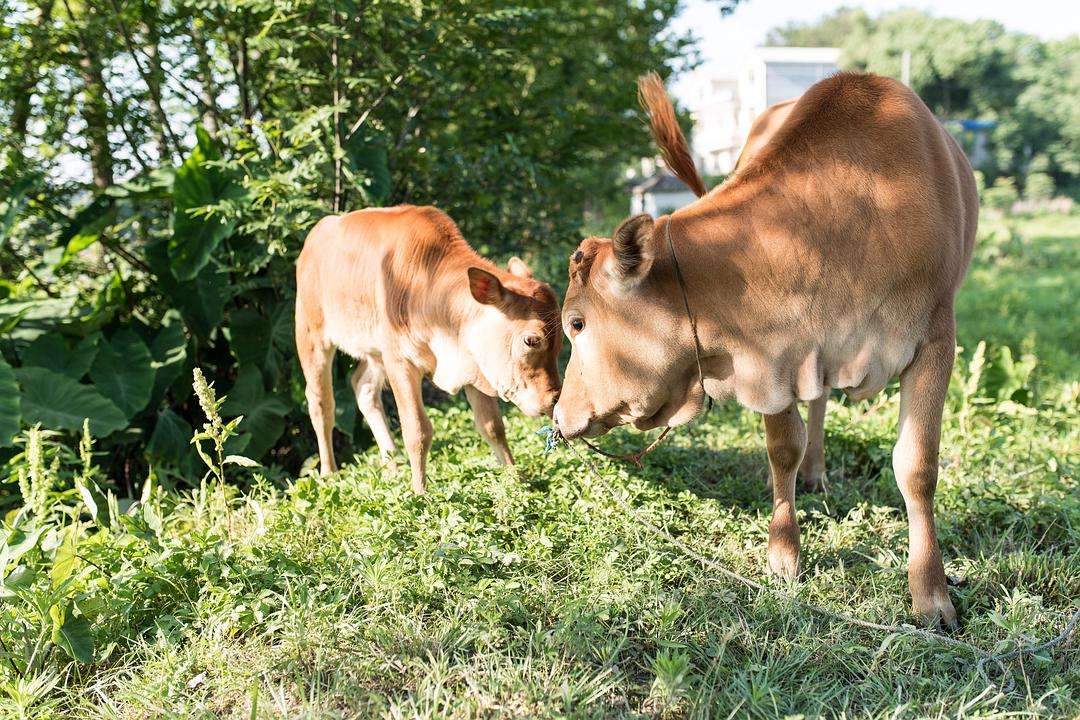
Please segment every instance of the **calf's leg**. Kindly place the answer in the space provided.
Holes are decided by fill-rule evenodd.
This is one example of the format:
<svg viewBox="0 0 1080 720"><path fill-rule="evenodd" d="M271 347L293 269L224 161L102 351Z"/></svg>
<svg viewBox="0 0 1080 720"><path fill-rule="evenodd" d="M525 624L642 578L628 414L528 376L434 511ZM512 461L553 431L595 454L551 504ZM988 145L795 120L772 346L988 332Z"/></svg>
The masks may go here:
<svg viewBox="0 0 1080 720"><path fill-rule="evenodd" d="M404 444L410 464L413 491L420 495L426 493L426 461L433 434L433 427L426 414L422 400L421 389L422 371L406 361L387 361L385 367L398 409L401 425Z"/></svg>
<svg viewBox="0 0 1080 720"><path fill-rule="evenodd" d="M332 443L332 435L335 413L332 380L332 363L334 348L327 345L319 333L305 322L298 322L296 332L297 349L306 384L306 396L309 416L316 436L320 460L320 475L327 475L337 470Z"/></svg>
<svg viewBox="0 0 1080 720"><path fill-rule="evenodd" d="M393 458L395 451L395 444L389 428L387 416L382 402L381 393L386 381L386 375L381 363L374 357L359 360L350 380L355 393L359 410L370 428L379 449L382 462L393 468L395 464Z"/></svg>
<svg viewBox="0 0 1080 720"><path fill-rule="evenodd" d="M950 311L946 319L939 321L935 336L918 350L913 360L900 376L900 414L898 439L893 452L893 466L896 479L904 499L909 522L909 549L908 576L915 614L925 623L934 624L940 621L953 626L956 621L956 612L949 598L941 554L936 534L933 505L937 479L941 418L955 354L953 317Z"/></svg>
<svg viewBox="0 0 1080 720"><path fill-rule="evenodd" d="M766 443L772 481L773 507L768 550L768 570L772 573L789 579L797 576L799 569L800 532L795 515L794 496L796 475L806 447L807 439L805 425L794 402L786 411L773 415L765 415Z"/></svg>
<svg viewBox="0 0 1080 720"><path fill-rule="evenodd" d="M502 465L513 465L513 459L505 435L505 430L498 403L498 399L487 395L472 386L466 386L465 391L468 400L473 411L476 426L481 436L491 448L498 462Z"/></svg>
<svg viewBox="0 0 1080 720"><path fill-rule="evenodd" d="M805 453L798 472L798 476L804 489L813 492L820 492L825 488L826 474L824 452L824 422L828 397L828 388L821 397L808 403L807 418L807 444Z"/></svg>

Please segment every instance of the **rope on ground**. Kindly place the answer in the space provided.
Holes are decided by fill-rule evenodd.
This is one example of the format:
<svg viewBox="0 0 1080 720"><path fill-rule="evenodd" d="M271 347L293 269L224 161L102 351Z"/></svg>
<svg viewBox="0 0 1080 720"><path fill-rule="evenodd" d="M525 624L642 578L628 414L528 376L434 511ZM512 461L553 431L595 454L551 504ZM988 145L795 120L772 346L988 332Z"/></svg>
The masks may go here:
<svg viewBox="0 0 1080 720"><path fill-rule="evenodd" d="M688 557L731 580L756 591L768 594L805 609L825 619L884 633L912 636L965 650L977 658L976 671L987 685L995 685L986 670L986 665L991 663L997 665L1005 682L1000 685L1000 690L1008 695L1015 687L1015 681L1004 661L1053 649L1067 640L1080 622L1080 610L1075 611L1060 634L1038 645L1022 647L1004 653L991 653L971 643L910 625L890 625L863 620L843 612L834 611L746 577L725 567L715 560L700 553L645 517L608 484L590 458L581 454L572 442L563 440L552 427L544 427L536 434L545 435L545 455L562 441L585 467L595 482L599 483L622 510L647 530L676 548Z"/></svg>

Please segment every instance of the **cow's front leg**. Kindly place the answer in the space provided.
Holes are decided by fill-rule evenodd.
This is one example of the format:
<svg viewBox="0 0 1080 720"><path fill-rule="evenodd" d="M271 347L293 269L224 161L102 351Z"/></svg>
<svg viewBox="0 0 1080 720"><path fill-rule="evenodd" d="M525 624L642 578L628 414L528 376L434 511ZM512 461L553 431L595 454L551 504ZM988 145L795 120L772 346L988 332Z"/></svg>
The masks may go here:
<svg viewBox="0 0 1080 720"><path fill-rule="evenodd" d="M404 444L409 459L412 479L412 489L418 494L424 494L426 490L426 460L433 433L433 427L426 414L422 401L421 388L422 372L410 363L402 361L386 361L385 367L398 410Z"/></svg>
<svg viewBox="0 0 1080 720"><path fill-rule="evenodd" d="M796 476L805 451L807 440L805 426L794 402L786 411L773 415L765 415L766 441L773 490L773 512L770 528L768 555L768 569L771 573L787 578L795 578L799 571L800 532L795 515L794 496Z"/></svg>

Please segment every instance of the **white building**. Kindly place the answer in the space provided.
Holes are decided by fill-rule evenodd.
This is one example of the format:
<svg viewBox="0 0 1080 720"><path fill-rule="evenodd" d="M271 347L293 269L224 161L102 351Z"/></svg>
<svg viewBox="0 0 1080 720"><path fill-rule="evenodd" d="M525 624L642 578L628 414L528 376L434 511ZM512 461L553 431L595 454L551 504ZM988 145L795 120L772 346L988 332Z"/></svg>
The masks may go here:
<svg viewBox="0 0 1080 720"><path fill-rule="evenodd" d="M693 202L697 196L682 181L665 171L646 179L632 187L631 194L631 215L646 213L654 217L670 213Z"/></svg>
<svg viewBox="0 0 1080 720"><path fill-rule="evenodd" d="M686 82L686 102L689 107L693 124L691 144L700 170L707 174L714 175L729 172L734 166L745 138L739 131L739 85L735 77L726 77L715 73L699 70L692 73Z"/></svg>
<svg viewBox="0 0 1080 720"><path fill-rule="evenodd" d="M753 50L745 59L740 69L738 79L739 113L739 125L742 142L748 136L753 120L771 105L798 97L815 83L837 72L840 52L837 48L773 47L760 47Z"/></svg>
<svg viewBox="0 0 1080 720"><path fill-rule="evenodd" d="M708 175L726 174L732 171L756 117L771 105L797 97L816 82L838 71L839 48L759 47L751 51L736 68L722 70L706 67L693 71L684 82L683 102L690 110L693 126L690 142L699 170ZM650 157L641 161L640 175L634 171L630 175L646 178L632 187L631 213L662 214L690 203L696 198L686 186L666 172Z"/></svg>

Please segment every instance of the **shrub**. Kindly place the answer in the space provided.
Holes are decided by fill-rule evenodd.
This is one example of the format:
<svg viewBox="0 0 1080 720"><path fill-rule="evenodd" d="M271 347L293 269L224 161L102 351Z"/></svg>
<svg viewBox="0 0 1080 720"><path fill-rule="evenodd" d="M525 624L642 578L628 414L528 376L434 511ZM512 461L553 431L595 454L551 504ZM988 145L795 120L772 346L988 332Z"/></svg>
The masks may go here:
<svg viewBox="0 0 1080 720"><path fill-rule="evenodd" d="M982 201L985 206L1004 212L1008 212L1014 203L1020 198L1014 181L1011 177L1001 176L996 179L991 187L983 192Z"/></svg>
<svg viewBox="0 0 1080 720"><path fill-rule="evenodd" d="M1055 190L1055 184L1053 179L1048 173L1042 172L1033 172L1028 175L1025 182L1024 195L1026 200L1038 201L1049 200L1054 196Z"/></svg>

